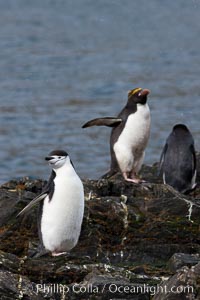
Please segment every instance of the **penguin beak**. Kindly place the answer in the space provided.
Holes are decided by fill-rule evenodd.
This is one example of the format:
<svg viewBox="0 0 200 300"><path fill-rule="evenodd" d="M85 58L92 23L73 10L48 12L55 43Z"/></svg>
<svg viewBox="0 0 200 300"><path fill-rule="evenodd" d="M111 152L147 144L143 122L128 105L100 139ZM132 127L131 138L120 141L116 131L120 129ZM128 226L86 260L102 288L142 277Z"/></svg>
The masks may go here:
<svg viewBox="0 0 200 300"><path fill-rule="evenodd" d="M55 157L49 156L48 156L44 158L46 159L44 160L49 161L51 160Z"/></svg>
<svg viewBox="0 0 200 300"><path fill-rule="evenodd" d="M150 92L150 90L146 89L145 89L141 90L141 92L137 95L140 96L147 96Z"/></svg>

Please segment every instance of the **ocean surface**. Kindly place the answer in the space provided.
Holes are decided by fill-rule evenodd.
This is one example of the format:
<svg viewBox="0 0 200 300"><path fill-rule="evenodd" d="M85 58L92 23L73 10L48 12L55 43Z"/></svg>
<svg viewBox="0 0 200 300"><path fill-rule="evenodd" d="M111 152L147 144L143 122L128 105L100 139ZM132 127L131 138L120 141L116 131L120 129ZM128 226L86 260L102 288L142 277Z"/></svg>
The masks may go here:
<svg viewBox="0 0 200 300"><path fill-rule="evenodd" d="M175 123L185 123L193 134L195 140L196 150L200 151L200 0L163 1L157 0L120 0L99 1L89 0L36 0L32 1L22 0L1 0L0 5L0 176L0 183L23 176L29 176L44 179L48 178L50 170L43 158L51 151L59 148L68 151L79 175L83 178L96 179L107 171L110 163L109 148L110 129L106 127L94 127L82 130L81 126L89 119L106 116L116 116L126 103L128 90L138 87L151 89L148 102L151 110L152 121L150 141L146 150L145 164L151 164L158 161L165 141Z"/></svg>

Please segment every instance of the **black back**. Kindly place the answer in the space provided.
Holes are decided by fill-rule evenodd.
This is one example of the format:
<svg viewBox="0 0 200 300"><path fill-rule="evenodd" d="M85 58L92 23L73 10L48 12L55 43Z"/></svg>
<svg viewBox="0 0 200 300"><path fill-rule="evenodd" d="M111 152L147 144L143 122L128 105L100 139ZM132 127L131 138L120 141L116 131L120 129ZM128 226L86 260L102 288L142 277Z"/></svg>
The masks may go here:
<svg viewBox="0 0 200 300"><path fill-rule="evenodd" d="M167 139L165 146L161 155L160 165L161 171L165 178L165 182L181 192L185 192L191 189L191 184L196 168L196 158L194 144L194 140L190 132L187 127L183 124L178 124L174 126L174 127L171 133Z"/></svg>

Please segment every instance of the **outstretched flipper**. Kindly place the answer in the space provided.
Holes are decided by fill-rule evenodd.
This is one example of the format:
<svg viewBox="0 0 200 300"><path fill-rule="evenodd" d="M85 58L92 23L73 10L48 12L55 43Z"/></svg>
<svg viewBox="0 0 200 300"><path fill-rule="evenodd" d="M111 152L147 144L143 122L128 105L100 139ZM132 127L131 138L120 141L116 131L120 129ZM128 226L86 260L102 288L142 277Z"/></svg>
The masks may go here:
<svg viewBox="0 0 200 300"><path fill-rule="evenodd" d="M48 194L49 193L46 192L42 193L31 201L17 216L17 217L22 215L26 213L33 207L39 203L40 201L44 200L44 199Z"/></svg>
<svg viewBox="0 0 200 300"><path fill-rule="evenodd" d="M85 128L93 126L102 126L115 127L119 125L122 121L122 119L121 118L111 117L105 117L103 118L99 118L93 119L85 123L82 127L83 128Z"/></svg>
<svg viewBox="0 0 200 300"><path fill-rule="evenodd" d="M26 213L33 207L39 203L40 201L44 200L47 195L49 196L49 200L51 200L53 191L54 191L54 181L53 181L55 177L55 173L56 172L52 171L48 182L44 187L41 194L39 195L30 202L17 216L17 217L22 215Z"/></svg>

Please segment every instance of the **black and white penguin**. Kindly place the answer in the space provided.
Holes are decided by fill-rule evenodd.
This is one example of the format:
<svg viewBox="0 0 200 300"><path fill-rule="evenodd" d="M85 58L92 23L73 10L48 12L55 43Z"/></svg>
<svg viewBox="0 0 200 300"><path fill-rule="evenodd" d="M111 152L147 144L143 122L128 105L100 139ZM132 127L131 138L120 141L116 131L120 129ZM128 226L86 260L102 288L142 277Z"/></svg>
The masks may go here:
<svg viewBox="0 0 200 300"><path fill-rule="evenodd" d="M110 117L100 118L94 119L84 124L82 128L93 126L101 126L103 125L113 127L110 138L111 167L109 172L105 174L102 178L107 178L115 174L120 169L125 180L136 183L142 182L138 176L140 170L144 159L145 151L150 135L150 111L147 102L147 97L150 92L148 89L136 88L128 92L128 100L126 105L116 118Z"/></svg>
<svg viewBox="0 0 200 300"><path fill-rule="evenodd" d="M80 234L84 211L84 191L82 182L76 172L68 154L62 150L54 150L44 159L48 162L52 170L49 180L42 193L28 204L19 214L20 215L25 213L38 203L41 203L39 211L39 224L38 222L39 235L42 243L46 250L51 252L53 256L57 256L70 250L77 244Z"/></svg>
<svg viewBox="0 0 200 300"><path fill-rule="evenodd" d="M173 128L170 134L167 139L161 155L160 162L160 174L162 174L163 182L165 184L167 184L173 187L180 192L185 193L195 188L196 184L196 159L194 141L193 137L188 128L183 124L176 124Z"/></svg>

